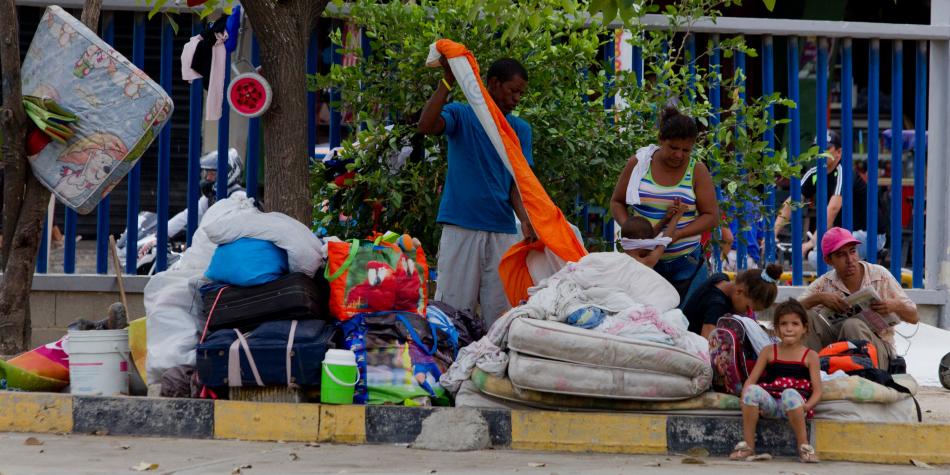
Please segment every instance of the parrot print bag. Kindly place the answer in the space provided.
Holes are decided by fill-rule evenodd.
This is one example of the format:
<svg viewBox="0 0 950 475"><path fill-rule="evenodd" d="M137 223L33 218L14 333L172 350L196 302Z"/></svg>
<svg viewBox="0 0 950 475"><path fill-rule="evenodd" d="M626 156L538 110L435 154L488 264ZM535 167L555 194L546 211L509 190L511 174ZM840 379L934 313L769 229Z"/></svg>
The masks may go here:
<svg viewBox="0 0 950 475"><path fill-rule="evenodd" d="M344 242L329 242L327 263L324 274L330 285L330 311L338 320L345 321L357 314L390 311L404 311L426 316L428 266L421 246L416 245L408 235L387 234L378 236L372 241L351 240Z"/></svg>

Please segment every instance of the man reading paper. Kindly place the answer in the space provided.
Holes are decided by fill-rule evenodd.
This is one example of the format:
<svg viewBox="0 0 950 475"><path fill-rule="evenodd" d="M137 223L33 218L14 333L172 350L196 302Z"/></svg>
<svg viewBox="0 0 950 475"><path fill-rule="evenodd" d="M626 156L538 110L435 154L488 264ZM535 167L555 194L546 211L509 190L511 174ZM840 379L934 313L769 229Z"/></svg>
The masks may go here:
<svg viewBox="0 0 950 475"><path fill-rule="evenodd" d="M881 299L870 306L872 310L885 317L894 314L901 320L913 324L919 321L916 307L893 276L882 266L869 263L860 259L857 249L859 242L848 230L834 226L824 234L821 244L823 258L833 269L813 282L800 297L800 302L807 308L815 310L828 310L834 312L846 312L850 307L845 298L865 288L873 288ZM814 324L806 338L806 345L816 351L833 342L845 340L868 340L877 348L880 369L888 370L891 361L896 355L893 345L893 330L889 329L876 332L864 321L856 316L831 324L823 318L810 319Z"/></svg>

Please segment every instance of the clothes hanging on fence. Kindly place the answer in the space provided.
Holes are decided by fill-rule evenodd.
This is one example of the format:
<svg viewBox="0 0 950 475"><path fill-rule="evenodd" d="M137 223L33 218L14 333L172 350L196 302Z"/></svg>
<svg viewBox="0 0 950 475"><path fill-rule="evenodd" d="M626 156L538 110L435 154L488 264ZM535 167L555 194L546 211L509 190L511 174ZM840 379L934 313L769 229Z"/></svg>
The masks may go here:
<svg viewBox="0 0 950 475"><path fill-rule="evenodd" d="M222 112L228 51L225 45L229 38L226 30L229 16L222 16L198 35L194 36L184 47L181 54L182 78L190 82L200 78L207 78L202 84L208 94L205 103L205 120L214 121L220 119Z"/></svg>

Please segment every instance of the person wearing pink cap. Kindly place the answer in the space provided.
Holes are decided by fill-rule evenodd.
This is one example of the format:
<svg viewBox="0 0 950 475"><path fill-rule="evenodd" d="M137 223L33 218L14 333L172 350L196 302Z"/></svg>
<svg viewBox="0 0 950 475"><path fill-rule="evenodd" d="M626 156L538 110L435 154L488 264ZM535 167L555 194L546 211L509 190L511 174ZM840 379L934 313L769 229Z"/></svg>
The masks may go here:
<svg viewBox="0 0 950 475"><path fill-rule="evenodd" d="M824 234L820 245L825 262L833 268L813 282L800 297L800 301L807 309L818 310L824 307L840 313L847 310L846 297L864 288L873 288L881 298L881 302L874 304L871 309L883 315L895 314L902 320L912 324L918 322L917 308L887 269L879 265L869 263L860 259L857 248L860 243L847 229L834 226ZM885 330L876 335L861 318L849 318L832 327L823 318L813 318L815 324L806 339L806 345L817 351L834 342L845 340L868 340L877 348L880 369L887 370L891 361L896 355L893 345L893 330Z"/></svg>

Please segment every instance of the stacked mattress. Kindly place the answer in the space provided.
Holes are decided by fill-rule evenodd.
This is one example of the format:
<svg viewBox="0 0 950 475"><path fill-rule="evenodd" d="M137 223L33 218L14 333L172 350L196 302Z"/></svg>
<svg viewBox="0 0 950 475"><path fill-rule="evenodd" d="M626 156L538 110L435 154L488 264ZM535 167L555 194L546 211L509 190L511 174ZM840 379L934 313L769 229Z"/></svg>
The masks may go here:
<svg viewBox="0 0 950 475"><path fill-rule="evenodd" d="M567 395L642 401L672 401L693 398L708 390L713 375L708 361L703 357L669 345L642 340L636 340L579 328L557 322L522 318L514 321L509 329L508 340L509 355L508 376L512 385L517 389Z"/></svg>

